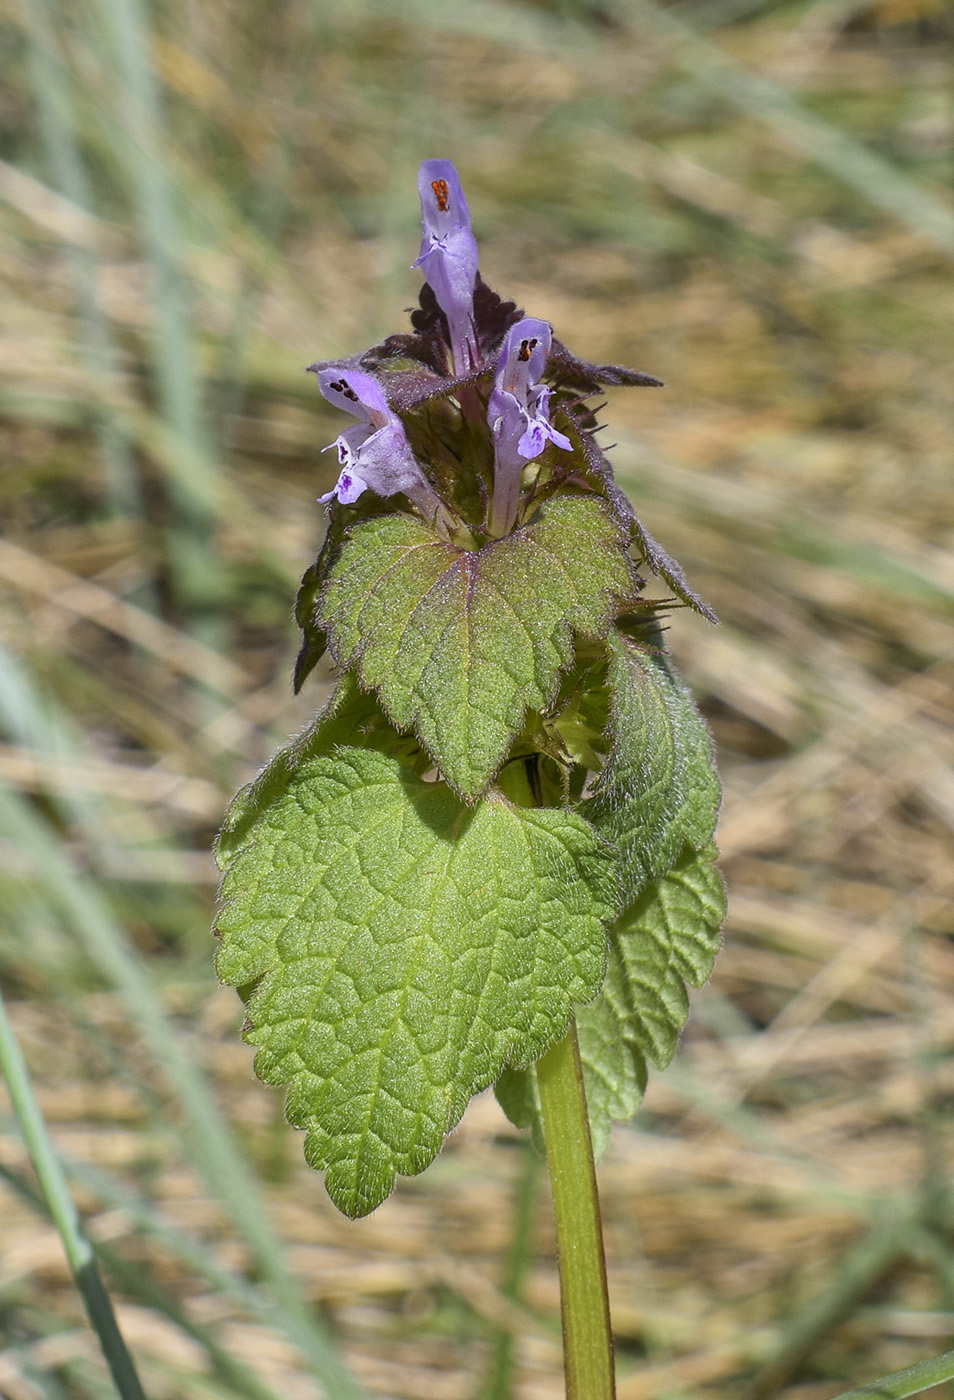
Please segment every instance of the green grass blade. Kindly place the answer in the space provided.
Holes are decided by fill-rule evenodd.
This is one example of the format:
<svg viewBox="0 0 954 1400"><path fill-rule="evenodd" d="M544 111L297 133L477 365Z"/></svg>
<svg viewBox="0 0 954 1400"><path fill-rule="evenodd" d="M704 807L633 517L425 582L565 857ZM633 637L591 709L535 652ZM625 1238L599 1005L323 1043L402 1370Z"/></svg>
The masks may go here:
<svg viewBox="0 0 954 1400"><path fill-rule="evenodd" d="M870 1230L839 1262L830 1286L802 1310L788 1328L777 1354L759 1371L752 1383L752 1397L766 1397L774 1395L823 1342L834 1328L856 1307L859 1301L908 1251L912 1228L909 1212L891 1212L883 1221L874 1221Z"/></svg>
<svg viewBox="0 0 954 1400"><path fill-rule="evenodd" d="M191 298L184 272L185 246L180 233L176 192L167 175L161 153L163 118L158 85L150 62L148 16L139 0L103 0L99 8L101 25L116 59L119 121L108 128L138 226L140 240L154 280L154 371L161 414L171 430L206 470L202 491L214 500L217 493L217 464L207 451L202 416L199 366L192 326ZM181 602L187 609L208 613L222 597L220 569L209 541L215 512L198 507L192 491L176 491L175 502L179 518L167 539L171 564Z"/></svg>
<svg viewBox="0 0 954 1400"><path fill-rule="evenodd" d="M108 1207L122 1210L138 1231L156 1241L162 1248L201 1278L219 1295L230 1300L247 1315L278 1332L287 1331L282 1309L272 1294L223 1266L205 1245L165 1218L151 1202L104 1170L90 1163L74 1159L64 1153L60 1156L67 1177L95 1195ZM24 1184L0 1162L0 1174L22 1193Z"/></svg>
<svg viewBox="0 0 954 1400"><path fill-rule="evenodd" d="M522 1141L523 1162L516 1189L514 1205L514 1219L506 1275L502 1290L504 1295L518 1305L525 1276L532 1261L532 1233L534 1212L544 1160L529 1141ZM484 1394L485 1400L510 1400L513 1389L514 1337L510 1330L500 1329L495 1339L492 1369Z"/></svg>
<svg viewBox="0 0 954 1400"><path fill-rule="evenodd" d="M69 1266L119 1393L123 1400L146 1400L134 1363L121 1334L110 1299L101 1278L92 1246L84 1231L64 1174L31 1084L28 1070L10 1024L3 999L0 993L0 1069L7 1086L23 1139L36 1172L42 1194L63 1244Z"/></svg>
<svg viewBox="0 0 954 1400"><path fill-rule="evenodd" d="M948 1381L954 1380L954 1351L950 1351L928 1361L916 1364L872 1381L861 1387L840 1393L834 1400L901 1400Z"/></svg>
<svg viewBox="0 0 954 1400"><path fill-rule="evenodd" d="M213 1368L229 1388L229 1394L244 1397L248 1400L281 1400L276 1392L244 1363L235 1357L217 1341L209 1328L192 1320L182 1306L157 1282L145 1271L124 1258L114 1249L104 1244L94 1246L95 1254L113 1277L119 1281L127 1294L166 1317L203 1348ZM18 1174L0 1162L0 1179L7 1181L20 1196L36 1209L46 1214L46 1204ZM77 1174L61 1163L68 1176Z"/></svg>
<svg viewBox="0 0 954 1400"><path fill-rule="evenodd" d="M154 987L95 885L73 869L55 834L28 804L13 794L0 790L0 832L15 842L42 875L44 892L64 923L71 928L100 974L122 993L129 1015L140 1031L181 1105L190 1156L211 1195L222 1202L248 1246L261 1275L269 1284L282 1309L286 1334L305 1352L333 1400L365 1400L365 1394L342 1363L329 1336L312 1315L285 1267L279 1243L269 1225L260 1189L241 1148L220 1113L209 1086L188 1047L170 1025Z"/></svg>

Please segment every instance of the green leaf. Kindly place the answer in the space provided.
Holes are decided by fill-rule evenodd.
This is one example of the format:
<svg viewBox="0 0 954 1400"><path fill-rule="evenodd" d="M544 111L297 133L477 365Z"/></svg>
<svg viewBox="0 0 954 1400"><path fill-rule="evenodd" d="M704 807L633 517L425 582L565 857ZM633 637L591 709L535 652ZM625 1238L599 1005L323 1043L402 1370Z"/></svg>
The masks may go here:
<svg viewBox="0 0 954 1400"><path fill-rule="evenodd" d="M443 784L425 782L388 754L354 747L296 762L278 799L259 806L243 845L227 853L217 970L223 981L249 989L247 1039L259 1047L255 1070L266 1083L289 1083L288 1119L307 1130L306 1157L327 1172L326 1187L338 1207L351 1216L365 1215L386 1197L398 1173L418 1173L432 1160L472 1094L496 1078L506 1064L529 1065L567 1028L573 1002L587 1002L602 985L606 953L605 922L615 917L618 906L615 856L581 817L563 811L518 809L494 792L470 810Z"/></svg>
<svg viewBox="0 0 954 1400"><path fill-rule="evenodd" d="M699 987L708 977L720 945L720 930L726 909L723 881L713 864L715 847L699 852L686 851L673 869L653 883L619 919L610 932L610 951L606 977L600 996L576 1012L594 1151L599 1156L606 1147L612 1120L627 1121L637 1112L647 1083L647 1063L662 1069L671 1061L688 1014L686 983ZM543 1146L535 1075L522 1069L507 1069L494 1086L504 1112L517 1127L531 1127L536 1144Z"/></svg>
<svg viewBox="0 0 954 1400"><path fill-rule="evenodd" d="M725 915L725 887L713 862L717 853L712 845L699 853L686 849L678 863L648 889L619 919L610 934L610 953L606 979L600 997L577 1013L578 1029L595 1151L604 1150L611 1120L627 1121L635 1114L645 1089L648 1063L661 1070L671 1061L689 1010L686 984L698 987L709 977L721 941L720 929Z"/></svg>
<svg viewBox="0 0 954 1400"><path fill-rule="evenodd" d="M484 790L502 763L529 707L544 713L556 695L561 670L573 664L573 632L596 639L605 635L618 601L633 597L634 580L622 530L595 496L564 495L545 502L528 525L475 551L461 550L410 515L390 515L356 524L331 565L319 604L318 624L327 630L331 652L342 668L357 665L363 686L376 690L388 715L397 727L413 726L447 782L468 801Z"/></svg>
<svg viewBox="0 0 954 1400"><path fill-rule="evenodd" d="M619 847L627 908L611 931L608 971L602 992L577 1015L595 1151L604 1150L612 1118L628 1119L635 1113L645 1089L648 1062L661 1068L671 1058L688 1011L685 983L699 985L708 976L718 947L725 897L711 843L721 796L708 733L688 691L674 675L662 651L659 630L642 620L632 637L614 627L606 640L609 660L604 687L598 670L586 713L593 719L600 714L599 695L608 692L611 751L592 795L580 808L602 836ZM542 1142L535 1076L516 1068L505 1071L495 1086L500 1105L517 1126L530 1126L538 1143ZM580 718L575 709L568 717L572 725Z"/></svg>
<svg viewBox="0 0 954 1400"><path fill-rule="evenodd" d="M580 809L605 839L620 848L625 899L630 902L651 880L669 870L685 846L698 850L711 842L717 820L721 791L713 763L711 742L707 729L688 690L674 674L662 649L658 630L644 628L636 641L613 629L607 639L611 654L609 673L611 747L609 757L591 797Z"/></svg>

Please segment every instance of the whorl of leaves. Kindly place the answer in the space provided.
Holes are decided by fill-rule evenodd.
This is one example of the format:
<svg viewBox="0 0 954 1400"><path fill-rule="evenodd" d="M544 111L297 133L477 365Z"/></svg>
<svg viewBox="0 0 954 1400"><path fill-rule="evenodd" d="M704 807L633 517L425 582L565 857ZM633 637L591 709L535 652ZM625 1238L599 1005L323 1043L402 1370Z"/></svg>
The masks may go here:
<svg viewBox="0 0 954 1400"><path fill-rule="evenodd" d="M534 1061L577 1020L595 1143L605 1144L611 1121L635 1113L649 1068L669 1061L688 1010L686 987L705 980L717 948L725 899L711 848L719 797L707 730L665 656L654 603L640 598L639 562L665 581L675 598L711 619L714 615L638 519L595 438L598 420L584 401L603 386L659 385L651 374L579 360L556 339L545 369L553 425L573 447L547 447L525 478L518 521L501 539L486 528L495 456L487 412L501 340L523 313L477 279L473 327L485 363L463 379L450 374L445 317L426 284L409 333L390 336L358 357L312 365L374 374L436 494L428 520L402 499L365 491L347 507L336 501L322 551L302 579L294 614L304 637L293 677L297 692L327 649L340 674L329 706L234 799L216 848L223 873L217 970L247 1002L246 1039L257 1047L256 1072L268 1083L288 1085L288 1119L306 1131L305 1152L343 1212L362 1216L383 1201L398 1175L420 1172L432 1160L473 1094L492 1083L513 1122L540 1130Z"/></svg>

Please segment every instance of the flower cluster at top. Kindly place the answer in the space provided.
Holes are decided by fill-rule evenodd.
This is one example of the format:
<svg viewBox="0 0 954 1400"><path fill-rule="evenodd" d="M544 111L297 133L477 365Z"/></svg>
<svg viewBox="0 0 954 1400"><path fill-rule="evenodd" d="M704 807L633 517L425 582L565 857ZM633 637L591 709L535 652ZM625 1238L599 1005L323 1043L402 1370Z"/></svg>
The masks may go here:
<svg viewBox="0 0 954 1400"><path fill-rule="evenodd" d="M467 531L474 540L504 536L519 524L533 504L562 485L603 494L618 515L633 523L631 508L613 483L611 467L593 437L598 425L585 401L605 385L660 384L655 377L613 365L593 365L577 359L554 337L551 326L504 301L482 281L468 207L455 166L447 160L427 160L420 167L418 180L424 237L416 263L426 278L409 334L399 334L349 360L312 364L324 398L356 419L331 445L336 450L341 474L322 502L368 510L378 498L400 497L443 533Z"/></svg>

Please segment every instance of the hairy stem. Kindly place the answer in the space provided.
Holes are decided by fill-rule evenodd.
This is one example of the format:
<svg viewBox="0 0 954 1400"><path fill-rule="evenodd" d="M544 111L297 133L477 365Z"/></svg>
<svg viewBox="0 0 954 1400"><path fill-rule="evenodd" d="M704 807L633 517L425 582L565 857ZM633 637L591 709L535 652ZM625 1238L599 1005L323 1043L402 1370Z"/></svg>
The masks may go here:
<svg viewBox="0 0 954 1400"><path fill-rule="evenodd" d="M564 1039L553 1046L538 1062L536 1068L554 1206L560 1278L567 1400L612 1400L615 1396L613 1353L603 1241L594 1162L575 1021Z"/></svg>

